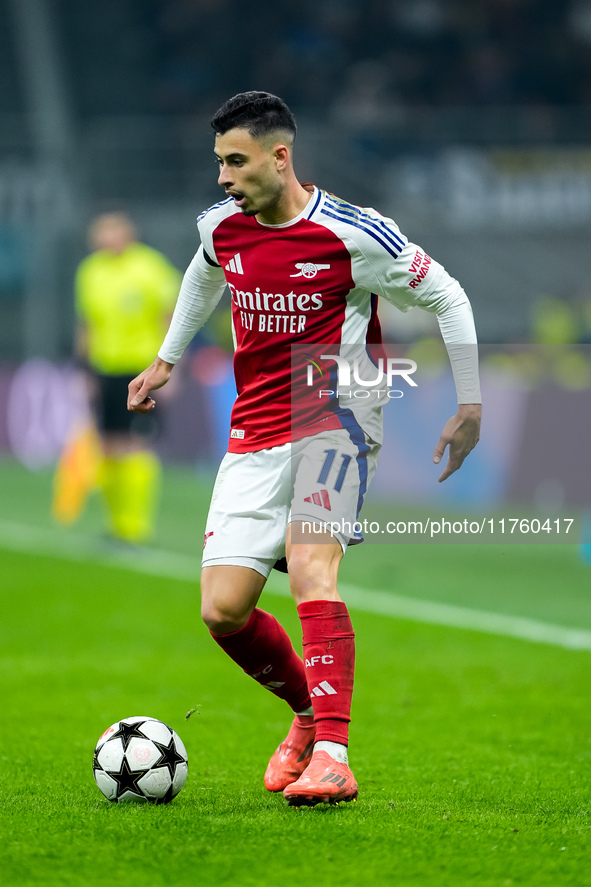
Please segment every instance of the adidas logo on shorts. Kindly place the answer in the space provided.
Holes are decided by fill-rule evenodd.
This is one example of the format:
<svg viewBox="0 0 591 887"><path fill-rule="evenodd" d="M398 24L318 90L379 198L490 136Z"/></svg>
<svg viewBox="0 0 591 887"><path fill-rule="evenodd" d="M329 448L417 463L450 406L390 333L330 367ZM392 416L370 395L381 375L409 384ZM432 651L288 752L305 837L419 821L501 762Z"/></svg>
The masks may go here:
<svg viewBox="0 0 591 887"><path fill-rule="evenodd" d="M316 492L310 496L305 498L304 501L308 503L315 504L319 506L323 507L328 510L331 510L331 505L328 490L323 489L318 492Z"/></svg>

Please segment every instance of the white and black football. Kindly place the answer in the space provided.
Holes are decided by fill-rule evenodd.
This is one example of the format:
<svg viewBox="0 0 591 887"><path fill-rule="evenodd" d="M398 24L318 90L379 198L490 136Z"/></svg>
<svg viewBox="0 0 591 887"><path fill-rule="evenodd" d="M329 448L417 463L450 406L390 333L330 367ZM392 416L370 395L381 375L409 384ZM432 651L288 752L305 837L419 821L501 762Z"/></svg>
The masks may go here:
<svg viewBox="0 0 591 887"><path fill-rule="evenodd" d="M168 803L181 791L187 778L188 766L187 754L184 744L176 732L162 721L149 717L136 716L123 719L113 724L100 736L95 749L93 763L94 777L98 787L108 800L117 803Z"/></svg>

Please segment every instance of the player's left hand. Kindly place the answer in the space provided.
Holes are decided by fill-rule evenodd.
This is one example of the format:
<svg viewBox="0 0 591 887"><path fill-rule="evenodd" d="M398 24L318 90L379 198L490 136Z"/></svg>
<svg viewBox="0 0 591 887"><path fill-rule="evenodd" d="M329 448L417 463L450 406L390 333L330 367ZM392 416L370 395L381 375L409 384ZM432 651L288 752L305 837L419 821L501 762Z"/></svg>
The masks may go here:
<svg viewBox="0 0 591 887"><path fill-rule="evenodd" d="M438 480L442 482L461 467L465 458L477 444L480 438L481 404L463 404L458 406L458 412L447 421L433 455L433 463L439 464L449 444L449 451L447 465Z"/></svg>

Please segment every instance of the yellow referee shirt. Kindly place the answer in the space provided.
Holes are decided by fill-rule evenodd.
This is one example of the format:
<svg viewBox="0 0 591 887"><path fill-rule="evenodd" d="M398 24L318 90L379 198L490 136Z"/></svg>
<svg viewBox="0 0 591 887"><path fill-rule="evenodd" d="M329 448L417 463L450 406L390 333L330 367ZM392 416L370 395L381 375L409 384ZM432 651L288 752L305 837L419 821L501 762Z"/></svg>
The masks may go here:
<svg viewBox="0 0 591 887"><path fill-rule="evenodd" d="M159 252L141 243L132 243L120 255L101 249L82 261L76 273L76 311L88 330L88 363L98 372L105 375L136 374L152 362L163 340L179 289L181 278L179 271Z"/></svg>

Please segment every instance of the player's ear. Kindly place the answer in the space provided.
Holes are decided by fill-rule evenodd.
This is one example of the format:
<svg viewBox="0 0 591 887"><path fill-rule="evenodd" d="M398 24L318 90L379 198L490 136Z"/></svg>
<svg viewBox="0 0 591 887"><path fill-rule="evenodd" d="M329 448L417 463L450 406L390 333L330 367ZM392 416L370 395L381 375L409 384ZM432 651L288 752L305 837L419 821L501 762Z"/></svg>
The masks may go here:
<svg viewBox="0 0 591 887"><path fill-rule="evenodd" d="M274 149L274 154L277 171L284 170L288 166L290 158L290 152L288 146L278 143Z"/></svg>

